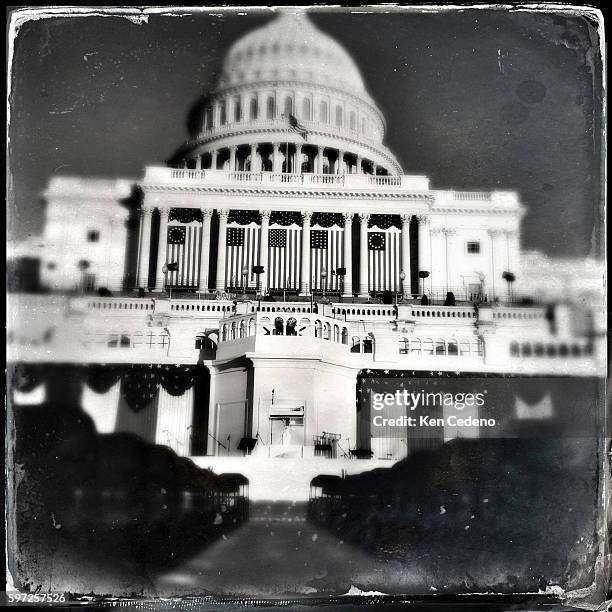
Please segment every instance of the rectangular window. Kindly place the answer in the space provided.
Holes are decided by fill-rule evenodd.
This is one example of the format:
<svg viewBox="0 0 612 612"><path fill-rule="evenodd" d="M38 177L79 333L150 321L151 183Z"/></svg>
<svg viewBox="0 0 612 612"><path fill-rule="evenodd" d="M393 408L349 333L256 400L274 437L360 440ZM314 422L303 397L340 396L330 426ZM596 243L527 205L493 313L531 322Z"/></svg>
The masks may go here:
<svg viewBox="0 0 612 612"><path fill-rule="evenodd" d="M471 241L467 242L467 253L472 254L476 254L480 253L480 242L476 241Z"/></svg>
<svg viewBox="0 0 612 612"><path fill-rule="evenodd" d="M99 240L99 231L95 230L89 230L87 233L87 241L90 242L98 242Z"/></svg>

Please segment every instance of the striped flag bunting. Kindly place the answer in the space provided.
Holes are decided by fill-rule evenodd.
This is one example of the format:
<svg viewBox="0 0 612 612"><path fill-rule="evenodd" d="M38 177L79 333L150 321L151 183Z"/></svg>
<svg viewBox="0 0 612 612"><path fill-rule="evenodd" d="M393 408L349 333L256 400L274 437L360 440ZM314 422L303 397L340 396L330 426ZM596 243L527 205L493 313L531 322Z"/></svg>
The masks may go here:
<svg viewBox="0 0 612 612"><path fill-rule="evenodd" d="M281 228L270 228L268 242L269 251L268 256L268 286L273 289L299 289L300 279L301 247L301 227L290 226Z"/></svg>
<svg viewBox="0 0 612 612"><path fill-rule="evenodd" d="M323 281L321 274L324 269L327 273L327 277L325 280L325 286L326 290L336 290L340 289L340 279L336 274L332 274L336 269L344 266L343 257L343 248L344 232L343 228L336 227L332 227L324 230L315 229L311 231L311 247L310 251L311 261L311 285L314 290L323 290Z"/></svg>
<svg viewBox="0 0 612 612"><path fill-rule="evenodd" d="M401 257L401 231L394 226L382 231L368 231L368 262L369 268L368 272L369 291L398 291L400 287Z"/></svg>
<svg viewBox="0 0 612 612"><path fill-rule="evenodd" d="M166 276L166 285L173 287L197 287L199 281L200 253L202 233L202 226L195 221L187 225L168 225L166 262L178 264L176 271L169 271Z"/></svg>
<svg viewBox="0 0 612 612"><path fill-rule="evenodd" d="M226 238L226 283L227 287L239 288L243 287L244 279L242 272L244 267L248 268L248 273L246 277L247 286L252 288L256 287L257 277L252 271L253 266L258 264L259 254L260 226L255 223L252 223L246 226L236 226L227 227Z"/></svg>

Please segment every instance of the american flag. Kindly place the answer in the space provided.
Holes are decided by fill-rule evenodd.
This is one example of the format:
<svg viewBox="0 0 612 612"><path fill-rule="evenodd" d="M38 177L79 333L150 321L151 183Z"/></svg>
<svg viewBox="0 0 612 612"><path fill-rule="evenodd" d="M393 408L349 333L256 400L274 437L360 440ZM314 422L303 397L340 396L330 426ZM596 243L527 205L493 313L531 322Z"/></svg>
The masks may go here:
<svg viewBox="0 0 612 612"><path fill-rule="evenodd" d="M401 231L394 226L382 231L374 231L368 232L368 248L369 268L368 272L369 291L398 291L400 287L401 257Z"/></svg>
<svg viewBox="0 0 612 612"><path fill-rule="evenodd" d="M281 289L285 288L298 289L300 280L301 245L301 228L294 226L275 228L269 228L268 244L269 248L268 259L269 264L268 281L270 288Z"/></svg>
<svg viewBox="0 0 612 612"><path fill-rule="evenodd" d="M320 275L324 269L327 273L327 277L325 280L325 286L326 290L336 290L340 288L340 279L336 274L332 274L337 268L344 267L343 256L343 241L344 229L336 226L324 230L314 229L310 231L311 237L311 277L312 288L316 290L323 290L323 280Z"/></svg>
<svg viewBox="0 0 612 612"><path fill-rule="evenodd" d="M178 269L167 273L166 283L170 286L181 287L198 287L200 269L200 253L202 233L202 225L195 221L186 225L169 225L168 232L166 262L178 264Z"/></svg>
<svg viewBox="0 0 612 612"><path fill-rule="evenodd" d="M254 222L246 226L241 226L235 225L227 228L226 239L226 284L230 287L242 287L244 282L244 278L242 274L243 268L248 267L248 273L246 280L249 287L256 287L257 278L252 271L253 266L258 264L259 260L259 250L260 226Z"/></svg>

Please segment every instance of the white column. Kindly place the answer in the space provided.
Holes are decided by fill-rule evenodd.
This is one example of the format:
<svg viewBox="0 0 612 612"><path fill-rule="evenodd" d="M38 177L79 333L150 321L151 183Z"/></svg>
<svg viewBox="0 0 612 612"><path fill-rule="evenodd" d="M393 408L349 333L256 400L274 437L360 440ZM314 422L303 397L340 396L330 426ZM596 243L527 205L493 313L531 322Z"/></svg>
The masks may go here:
<svg viewBox="0 0 612 612"><path fill-rule="evenodd" d="M300 295L310 295L310 227L312 212L308 211L302 211L302 217L301 258L300 281Z"/></svg>
<svg viewBox="0 0 612 612"><path fill-rule="evenodd" d="M501 230L487 230L490 237L490 275L487 292L489 301L493 301L497 294L498 283L502 282L501 277L501 273L499 270L500 264L503 260L499 251L498 246L499 240L496 239L501 235Z"/></svg>
<svg viewBox="0 0 612 612"><path fill-rule="evenodd" d="M202 168L202 154L200 154L196 156L196 168L197 170L201 170Z"/></svg>
<svg viewBox="0 0 612 612"><path fill-rule="evenodd" d="M443 228L445 253L445 288L447 292L452 290L454 278L453 277L453 268L452 263L453 257L451 239L456 232L454 229L446 228L444 230Z"/></svg>
<svg viewBox="0 0 612 612"><path fill-rule="evenodd" d="M279 162L280 157L279 152L280 144L278 143L273 143L273 171L274 173L278 173L282 170L279 167L280 163Z"/></svg>
<svg viewBox="0 0 612 612"><path fill-rule="evenodd" d="M338 150L337 165L337 170L336 174L342 174L343 172L344 152L345 151Z"/></svg>
<svg viewBox="0 0 612 612"><path fill-rule="evenodd" d="M212 212L212 209L202 209L202 233L200 259L200 272L198 290L201 292L207 293L209 276L208 277L209 267L210 245L210 236Z"/></svg>
<svg viewBox="0 0 612 612"><path fill-rule="evenodd" d="M237 146L233 145L229 147L230 151L229 170L231 171L235 171L236 169L236 156Z"/></svg>
<svg viewBox="0 0 612 612"><path fill-rule="evenodd" d="M361 156L357 155L356 158L356 173L358 174L362 174L362 160Z"/></svg>
<svg viewBox="0 0 612 612"><path fill-rule="evenodd" d="M158 247L157 262L155 278L155 291L162 291L165 289L164 284L164 274L162 268L166 262L167 246L168 220L169 212L168 208L161 208L160 211L159 237L158 242Z"/></svg>
<svg viewBox="0 0 612 612"><path fill-rule="evenodd" d="M428 284L431 290L431 280L433 275L431 253L431 242L429 216L420 214L417 218L419 222L418 231L418 271L428 271L430 274L429 278L424 280L419 279L419 286L418 291L421 292L422 288L426 288Z"/></svg>
<svg viewBox="0 0 612 612"><path fill-rule="evenodd" d="M353 290L352 289L352 222L354 214L352 213L344 213L344 230L343 235L344 239L343 252L343 266L346 270L344 281L343 297L352 297Z"/></svg>
<svg viewBox="0 0 612 612"><path fill-rule="evenodd" d="M261 164L258 159L257 154L257 144L253 142L250 146L251 151L250 155L251 159L251 172L257 172L261 170Z"/></svg>
<svg viewBox="0 0 612 612"><path fill-rule="evenodd" d="M412 215L408 214L401 215L402 225L402 253L401 270L405 275L402 288L403 296L407 299L411 297L411 267L410 260L411 256L410 249L410 221Z"/></svg>
<svg viewBox="0 0 612 612"><path fill-rule="evenodd" d="M145 208L141 210L141 229L139 255L139 262L137 284L138 287L148 288L148 276L150 261L151 237L151 228L152 208Z"/></svg>
<svg viewBox="0 0 612 612"><path fill-rule="evenodd" d="M211 153L211 169L216 170L217 168L218 150L213 150Z"/></svg>
<svg viewBox="0 0 612 612"><path fill-rule="evenodd" d="M317 173L322 175L324 166L323 162L324 154L324 147L320 146L318 147L317 164Z"/></svg>
<svg viewBox="0 0 612 612"><path fill-rule="evenodd" d="M377 173L377 164L374 162L372 162L372 172L375 177Z"/></svg>
<svg viewBox="0 0 612 612"><path fill-rule="evenodd" d="M259 265L264 266L264 272L260 276L260 290L263 295L267 289L269 273L268 266L268 243L269 223L271 212L270 210L260 210L261 217L260 244Z"/></svg>
<svg viewBox="0 0 612 612"><path fill-rule="evenodd" d="M227 209L218 209L219 221L219 231L218 240L217 259L216 282L216 291L221 292L225 292L226 278L226 238L227 220L229 212Z"/></svg>
<svg viewBox="0 0 612 612"><path fill-rule="evenodd" d="M369 292L368 281L369 277L368 252L368 229L369 213L359 213L360 223L360 259L359 282L359 297L369 297Z"/></svg>
<svg viewBox="0 0 612 612"><path fill-rule="evenodd" d="M302 145L300 144L296 144L295 147L295 159L293 171L296 173L301 174L301 170L302 160L301 162L302 154Z"/></svg>

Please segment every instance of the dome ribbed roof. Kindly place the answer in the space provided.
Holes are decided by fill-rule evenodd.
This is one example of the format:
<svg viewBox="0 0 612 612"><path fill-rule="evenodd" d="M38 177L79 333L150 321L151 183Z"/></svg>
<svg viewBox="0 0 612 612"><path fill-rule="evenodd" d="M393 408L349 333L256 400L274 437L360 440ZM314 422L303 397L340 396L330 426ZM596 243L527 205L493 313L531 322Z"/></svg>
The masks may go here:
<svg viewBox="0 0 612 612"><path fill-rule="evenodd" d="M295 80L336 87L367 97L363 80L355 63L341 45L318 29L304 13L282 13L279 17L262 27L248 34L236 42L230 49L226 57L217 89L271 80Z"/></svg>

